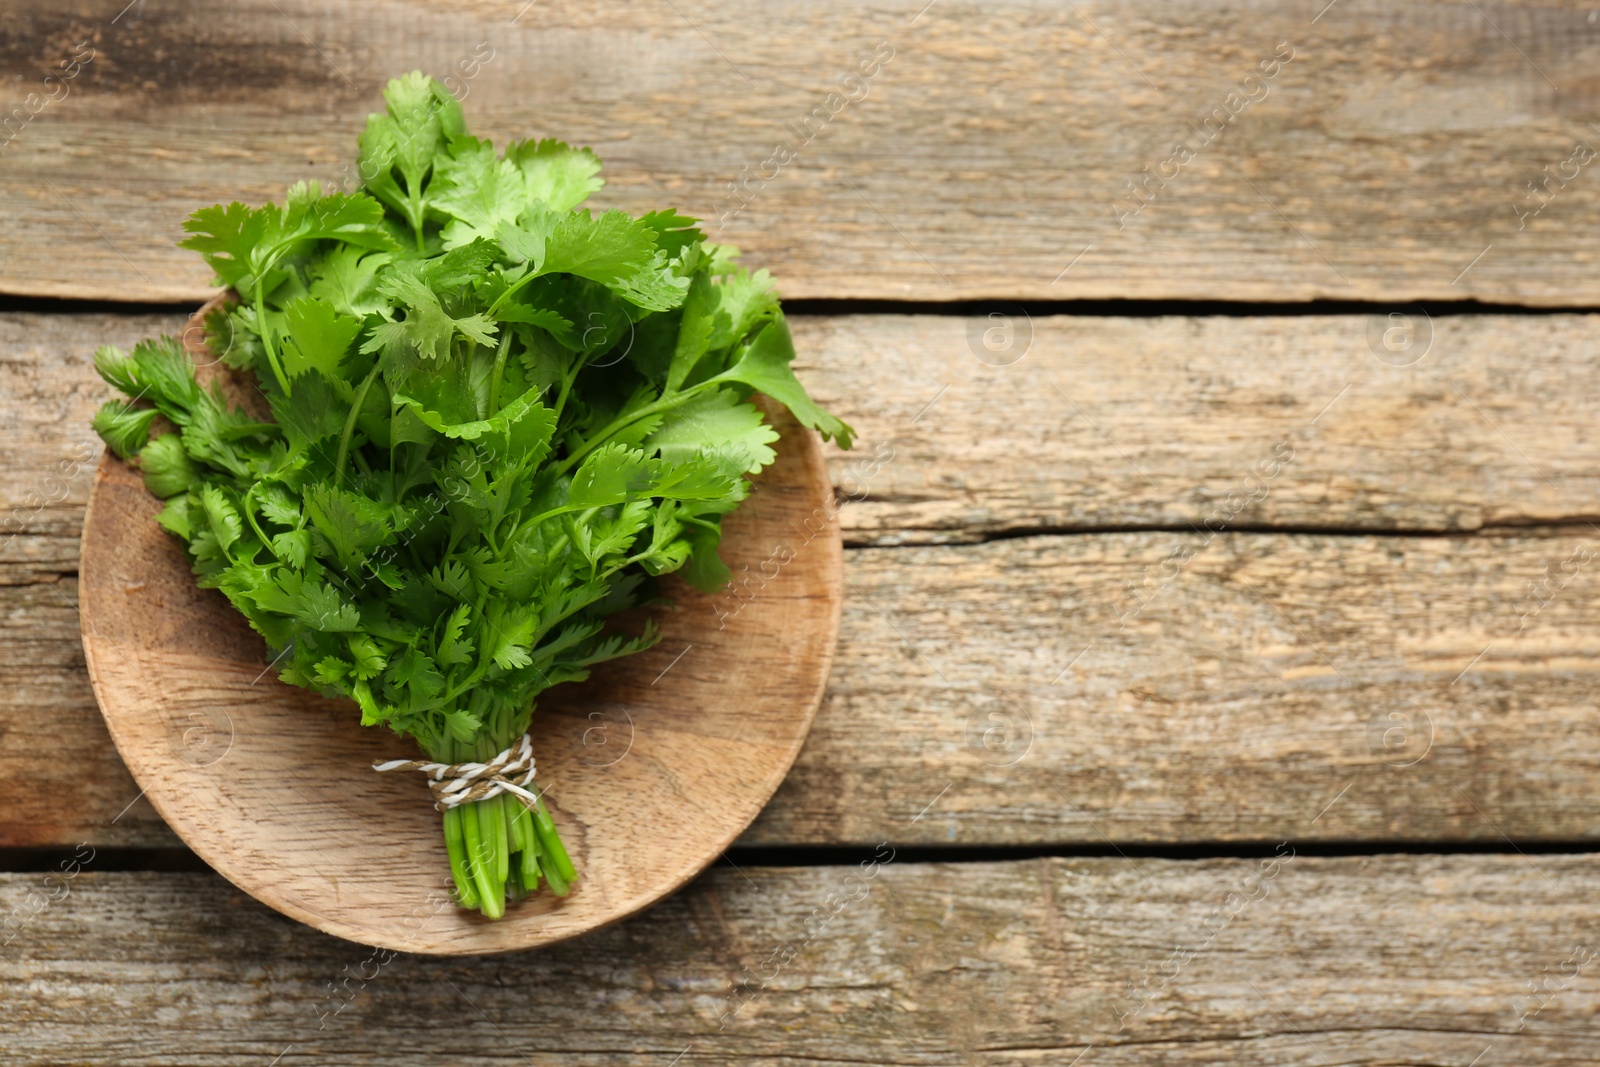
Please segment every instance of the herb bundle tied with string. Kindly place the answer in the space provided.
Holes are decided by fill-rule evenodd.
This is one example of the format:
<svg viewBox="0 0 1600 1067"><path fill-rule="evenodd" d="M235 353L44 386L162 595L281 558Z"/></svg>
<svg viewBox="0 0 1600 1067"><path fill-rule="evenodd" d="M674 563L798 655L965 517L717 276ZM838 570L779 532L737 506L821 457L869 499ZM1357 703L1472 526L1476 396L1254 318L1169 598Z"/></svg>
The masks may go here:
<svg viewBox="0 0 1600 1067"><path fill-rule="evenodd" d="M607 618L652 596L652 579L672 571L710 592L729 578L717 554L721 520L748 496L748 477L772 462L777 434L750 396L758 391L786 406L801 423L849 447L852 429L814 404L792 372L792 338L766 272L749 273L675 211L594 213L580 206L601 184L596 156L551 139L511 143L503 153L466 132L459 103L437 82L417 72L392 81L360 139L361 191L323 196L315 182L292 187L283 206L216 205L193 214L183 246L199 253L236 297L207 318L209 344L261 400L253 409L201 384L181 342L170 336L96 353L98 372L126 396L101 408L94 426L115 454L138 465L149 491L167 501L157 521L184 543L201 586L218 589L266 640L282 681L353 700L363 721L413 737L427 757L458 902L491 918L542 883L564 896L578 877L537 788L525 737L538 694L654 642L652 627L633 635L607 630Z"/></svg>

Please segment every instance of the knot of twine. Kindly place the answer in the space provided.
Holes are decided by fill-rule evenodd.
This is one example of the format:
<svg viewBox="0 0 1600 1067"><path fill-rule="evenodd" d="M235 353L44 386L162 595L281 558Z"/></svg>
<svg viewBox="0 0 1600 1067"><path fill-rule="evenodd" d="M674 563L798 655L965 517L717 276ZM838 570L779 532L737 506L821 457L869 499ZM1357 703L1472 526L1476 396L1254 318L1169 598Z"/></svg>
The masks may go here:
<svg viewBox="0 0 1600 1067"><path fill-rule="evenodd" d="M434 795L436 810L443 812L462 804L491 798L506 793L514 794L530 807L537 805L538 795L528 790L535 777L535 763L529 737L525 733L516 742L485 763L469 762L446 764L417 760L401 759L372 763L373 769L379 773L412 768L430 775L428 784Z"/></svg>

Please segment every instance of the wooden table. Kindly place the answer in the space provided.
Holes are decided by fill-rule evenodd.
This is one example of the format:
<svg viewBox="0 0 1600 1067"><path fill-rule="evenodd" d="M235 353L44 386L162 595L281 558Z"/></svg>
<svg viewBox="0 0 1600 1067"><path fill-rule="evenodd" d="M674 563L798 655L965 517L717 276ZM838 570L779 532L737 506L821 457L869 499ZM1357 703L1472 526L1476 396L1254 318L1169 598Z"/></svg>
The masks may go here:
<svg viewBox="0 0 1600 1067"><path fill-rule="evenodd" d="M1600 22L1583 4L1200 0L799 3L441 0L13 0L0 27L0 172L0 497L7 533L0 547L0 1043L9 1062L111 1064L670 1063L1075 1064L1580 1064L1600 1060L1600 732L1593 727L1600 646L1600 359L1600 179L1587 167L1600 140ZM779 275L812 392L860 428L858 451L831 454L847 547L844 627L829 691L799 765L726 862L647 915L549 950L485 959L382 958L271 913L196 863L140 796L109 743L85 678L75 603L78 534L97 443L87 421L107 392L91 371L93 348L173 329L209 289L199 260L172 247L188 212L217 200L265 201L299 178L345 181L355 136L386 78L415 66L452 79L477 130L496 139L554 135L594 146L608 164L607 207L681 206ZM887 855L864 892L841 893L848 873Z"/></svg>

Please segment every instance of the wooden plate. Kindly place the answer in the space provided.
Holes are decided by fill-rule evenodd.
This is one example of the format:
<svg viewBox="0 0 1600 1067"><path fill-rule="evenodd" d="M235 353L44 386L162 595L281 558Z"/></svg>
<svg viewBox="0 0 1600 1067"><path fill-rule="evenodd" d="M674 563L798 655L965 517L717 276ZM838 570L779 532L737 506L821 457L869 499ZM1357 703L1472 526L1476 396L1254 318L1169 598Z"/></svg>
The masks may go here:
<svg viewBox="0 0 1600 1067"><path fill-rule="evenodd" d="M842 579L842 548L819 440L777 407L770 412L782 435L777 461L760 476L750 499L726 523L723 557L735 571L737 591L707 597L673 580L668 589L674 606L651 609L665 636L651 651L601 666L587 684L559 686L542 696L532 729L539 779L581 879L564 901L543 891L508 907L505 918L491 922L448 902L449 872L440 823L421 773L373 773L372 760L417 755L413 743L382 728L361 728L355 707L282 684L268 668L266 646L218 592L197 589L180 544L152 521L160 508L135 471L108 453L99 465L84 527L80 590L83 639L91 681L116 746L145 794L184 841L231 882L269 906L323 931L387 950L466 955L532 947L583 933L641 910L684 884L717 858L769 800L800 749L822 694L838 632ZM200 363L210 359L191 323L189 348Z"/></svg>

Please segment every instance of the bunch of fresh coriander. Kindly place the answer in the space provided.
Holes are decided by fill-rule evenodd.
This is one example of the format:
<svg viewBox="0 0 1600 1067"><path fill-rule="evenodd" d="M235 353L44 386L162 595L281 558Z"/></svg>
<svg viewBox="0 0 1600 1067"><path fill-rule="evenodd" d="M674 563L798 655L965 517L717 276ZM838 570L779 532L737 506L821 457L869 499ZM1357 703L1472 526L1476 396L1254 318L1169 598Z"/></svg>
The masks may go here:
<svg viewBox="0 0 1600 1067"><path fill-rule="evenodd" d="M386 113L372 116L360 140L362 192L324 196L316 184L295 185L283 207L212 206L191 216L183 246L198 251L236 297L206 321L211 348L260 389L259 417L201 386L180 342L169 337L96 353L98 372L129 398L105 404L93 424L114 453L137 464L150 491L167 502L157 521L185 543L201 586L219 589L265 639L284 681L355 701L363 721L409 735L438 763L484 762L520 741L540 692L654 641L606 630L607 617L650 596L653 577L681 569L695 586L712 591L728 578L717 554L721 519L747 497L749 476L773 461L777 434L749 398L756 390L786 405L799 421L848 447L852 429L814 405L792 373L792 339L765 271L748 274L676 212L592 214L578 206L601 185L595 155L552 140L511 143L503 154L466 133L460 106L438 83L416 72L388 84ZM577 876L545 807L502 795L446 809L443 823L458 903L492 918L543 881L564 895Z"/></svg>

